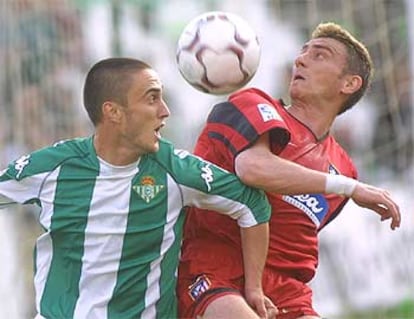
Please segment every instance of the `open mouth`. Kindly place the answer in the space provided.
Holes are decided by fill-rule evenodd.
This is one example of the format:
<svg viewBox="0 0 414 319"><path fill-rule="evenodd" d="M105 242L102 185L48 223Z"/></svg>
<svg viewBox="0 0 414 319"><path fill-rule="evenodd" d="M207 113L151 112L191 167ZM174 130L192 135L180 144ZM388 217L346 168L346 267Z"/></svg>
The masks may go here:
<svg viewBox="0 0 414 319"><path fill-rule="evenodd" d="M161 129L165 126L165 123L162 123L160 126L155 129L155 136L156 134L157 138L161 138L161 131L160 133Z"/></svg>

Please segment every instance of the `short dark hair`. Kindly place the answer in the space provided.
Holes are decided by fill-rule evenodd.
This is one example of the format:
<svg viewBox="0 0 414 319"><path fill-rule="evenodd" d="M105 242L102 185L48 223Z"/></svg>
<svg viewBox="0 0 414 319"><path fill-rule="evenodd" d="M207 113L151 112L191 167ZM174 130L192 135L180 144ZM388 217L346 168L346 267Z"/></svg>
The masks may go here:
<svg viewBox="0 0 414 319"><path fill-rule="evenodd" d="M105 101L111 101L126 105L127 101L127 93L130 87L131 78L131 74L137 71L147 69L151 69L151 66L144 62L136 59L119 57L117 58L110 58L102 60L93 65L86 76L83 93L84 106L93 124L95 125L100 122L102 115L102 106Z"/></svg>
<svg viewBox="0 0 414 319"><path fill-rule="evenodd" d="M339 114L344 112L356 104L363 96L370 85L372 80L374 69L372 60L368 50L364 44L356 39L352 34L336 23L330 22L326 22L318 25L314 30L312 34L312 39L325 37L334 39L342 43L346 46L348 55L347 64L347 68L345 72L359 75L363 81L361 88L350 96L343 106Z"/></svg>

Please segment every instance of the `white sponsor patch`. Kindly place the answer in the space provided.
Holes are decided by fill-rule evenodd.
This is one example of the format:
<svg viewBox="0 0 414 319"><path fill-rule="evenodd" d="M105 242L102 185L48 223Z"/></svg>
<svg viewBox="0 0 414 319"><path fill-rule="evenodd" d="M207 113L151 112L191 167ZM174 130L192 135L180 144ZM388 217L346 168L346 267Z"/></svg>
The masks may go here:
<svg viewBox="0 0 414 319"><path fill-rule="evenodd" d="M270 105L266 104L257 104L257 107L262 117L264 122L266 122L272 120L282 120L282 119L278 113L275 108Z"/></svg>
<svg viewBox="0 0 414 319"><path fill-rule="evenodd" d="M301 195L285 195L282 197L284 201L294 206L302 211L314 222L318 228L326 215L329 211L329 204L326 199L322 194L303 194Z"/></svg>

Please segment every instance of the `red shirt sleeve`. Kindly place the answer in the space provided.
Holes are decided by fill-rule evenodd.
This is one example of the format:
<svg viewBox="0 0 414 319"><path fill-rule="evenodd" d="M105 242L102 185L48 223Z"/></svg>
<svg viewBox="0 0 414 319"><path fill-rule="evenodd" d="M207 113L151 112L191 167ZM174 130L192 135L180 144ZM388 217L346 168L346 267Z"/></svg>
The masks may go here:
<svg viewBox="0 0 414 319"><path fill-rule="evenodd" d="M215 105L208 117L207 121L207 125L202 135L208 134L208 139L215 139L214 143L220 142L221 147L225 147L234 161L236 155L253 144L262 134L269 131L272 151L278 153L288 142L290 138L290 134L284 121L280 115L280 103L274 100L258 89L248 89L236 92L229 97L228 101Z"/></svg>

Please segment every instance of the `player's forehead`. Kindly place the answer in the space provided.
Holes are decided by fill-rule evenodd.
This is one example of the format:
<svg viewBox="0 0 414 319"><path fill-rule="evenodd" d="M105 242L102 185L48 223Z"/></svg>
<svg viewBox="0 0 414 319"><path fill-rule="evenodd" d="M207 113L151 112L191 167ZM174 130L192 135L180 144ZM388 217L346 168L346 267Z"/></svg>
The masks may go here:
<svg viewBox="0 0 414 319"><path fill-rule="evenodd" d="M339 55L346 54L346 48L345 44L344 44L338 40L330 37L323 37L319 38L311 39L302 46L302 52L305 51L312 49L318 49L325 50L335 55Z"/></svg>
<svg viewBox="0 0 414 319"><path fill-rule="evenodd" d="M136 93L140 93L143 95L150 91L162 91L162 82L159 75L155 70L148 68L142 69L137 71L133 76L133 82L131 86L131 91L134 91Z"/></svg>
<svg viewBox="0 0 414 319"><path fill-rule="evenodd" d="M141 72L141 77L145 83L146 83L150 86L156 86L160 87L162 86L162 82L160 77L158 73L154 69L148 68L147 69L143 69Z"/></svg>

